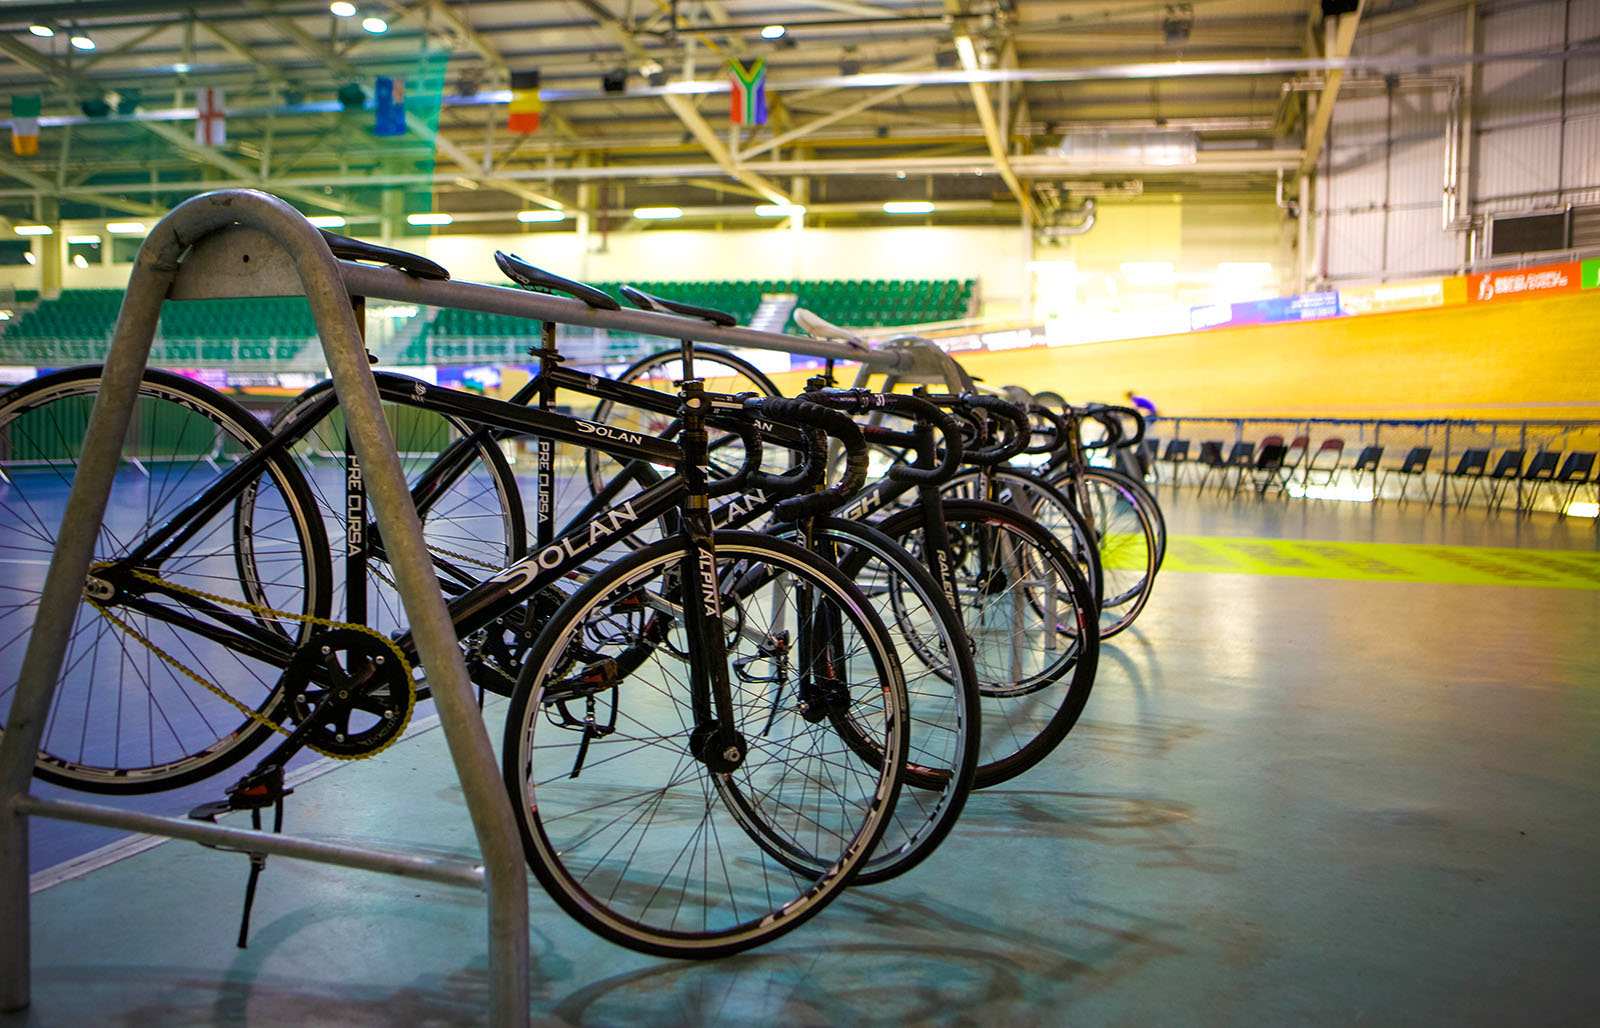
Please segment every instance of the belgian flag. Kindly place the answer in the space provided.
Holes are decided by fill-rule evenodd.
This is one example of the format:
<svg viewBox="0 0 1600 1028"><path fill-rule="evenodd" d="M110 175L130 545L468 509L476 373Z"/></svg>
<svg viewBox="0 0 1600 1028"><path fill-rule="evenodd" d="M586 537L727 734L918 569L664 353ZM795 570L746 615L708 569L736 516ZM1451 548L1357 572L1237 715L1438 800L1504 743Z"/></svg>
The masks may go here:
<svg viewBox="0 0 1600 1028"><path fill-rule="evenodd" d="M511 101L509 107L508 130L519 133L532 133L539 127L542 102L539 96L540 71L535 70L511 73Z"/></svg>

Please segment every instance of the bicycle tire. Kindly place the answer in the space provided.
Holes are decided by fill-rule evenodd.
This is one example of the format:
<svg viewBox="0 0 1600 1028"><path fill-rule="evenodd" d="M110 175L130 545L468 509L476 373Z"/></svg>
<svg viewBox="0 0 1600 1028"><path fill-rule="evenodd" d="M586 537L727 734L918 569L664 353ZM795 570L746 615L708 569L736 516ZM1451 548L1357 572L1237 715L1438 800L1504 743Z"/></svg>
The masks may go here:
<svg viewBox="0 0 1600 1028"><path fill-rule="evenodd" d="M734 619L730 673L740 728L750 745L744 761L731 772L712 772L689 753L694 720L681 622L670 601L687 543L675 538L643 546L591 578L559 609L532 646L508 712L502 764L531 868L554 900L583 925L619 945L659 956L714 957L745 950L793 929L832 900L874 850L892 814L908 752L905 688L884 628L843 574L798 547L760 535L729 531L714 538L724 588L752 560L774 569L772 594L724 597L724 619ZM847 657L869 687L849 689L850 713L881 742L876 768L844 741L832 718L808 721L780 688L751 670L777 670L809 641L792 629L778 586L796 583L833 605L855 633ZM567 706L582 701L585 715L578 719Z"/></svg>
<svg viewBox="0 0 1600 1028"><path fill-rule="evenodd" d="M1090 467L1082 471L1084 501L1089 505L1086 520L1092 526L1099 550L1104 584L1100 607L1100 635L1103 640L1114 636L1132 624L1146 606L1154 586L1157 561L1157 545L1152 521L1139 497L1139 491L1129 485L1123 476L1107 473L1105 469ZM1057 479L1057 484L1070 495L1078 495L1070 474Z"/></svg>
<svg viewBox="0 0 1600 1028"><path fill-rule="evenodd" d="M1087 526L1077 511L1071 498L1040 475L1018 469L1001 467L991 472L999 491L995 501L1009 505L1020 514L1037 521L1063 543L1076 558L1098 604L1103 594L1104 583L1099 551ZM940 487L941 493L953 499L990 499L981 494L982 471L971 469L959 473Z"/></svg>
<svg viewBox="0 0 1600 1028"><path fill-rule="evenodd" d="M39 778L71 788L109 794L137 794L177 788L218 772L240 760L270 735L271 727L245 715L160 659L148 645L158 646L270 721L282 714L282 669L112 600L105 607L150 640L141 644L85 602L76 614L34 771ZM14 569L0 592L0 704L8 710L92 406L102 381L99 366L70 369L33 380L0 397L0 439L9 483L0 499L0 561ZM270 433L240 404L190 379L151 369L144 375L95 550L95 562L114 559L201 493L229 462L268 443ZM331 600L328 548L317 506L293 462L271 457L251 486L257 495L246 550L240 550L231 503L202 522L157 569L162 583L299 614L326 618ZM289 622L289 628L257 611L254 619L289 643L302 642L313 625Z"/></svg>
<svg viewBox="0 0 1600 1028"><path fill-rule="evenodd" d="M927 569L889 537L865 523L825 517L812 524L813 545L828 545L840 570L871 602L890 635L906 683L910 708L910 750L904 783L889 826L871 857L856 875L857 884L875 884L906 873L930 855L955 825L975 779L980 746L981 714L977 675L961 622ZM790 524L777 529L778 537L794 540L799 530Z"/></svg>
<svg viewBox="0 0 1600 1028"><path fill-rule="evenodd" d="M1099 648L1093 595L1074 558L1052 534L1008 506L987 501L947 500L942 504L952 543L950 566L956 579L958 611L971 644L982 697L981 753L974 788L985 788L1010 780L1038 764L1066 737L1084 709L1095 677ZM875 526L928 564L937 559L923 544L923 512L915 509L899 512Z"/></svg>

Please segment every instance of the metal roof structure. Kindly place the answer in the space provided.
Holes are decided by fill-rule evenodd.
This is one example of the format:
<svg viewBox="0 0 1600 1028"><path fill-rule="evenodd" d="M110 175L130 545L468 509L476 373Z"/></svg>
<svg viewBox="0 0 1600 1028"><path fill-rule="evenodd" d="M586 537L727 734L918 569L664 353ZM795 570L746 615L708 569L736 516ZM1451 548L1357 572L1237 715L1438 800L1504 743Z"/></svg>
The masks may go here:
<svg viewBox="0 0 1600 1028"><path fill-rule="evenodd" d="M0 154L0 215L11 220L158 214L193 193L223 186L260 186L313 214L342 215L353 228L426 210L451 213L454 232L517 229L519 211L553 209L618 220L639 206L678 206L687 218L755 222L755 205L804 205L812 225L873 223L886 200L934 201L940 221L1068 226L1083 218L1083 200L1111 192L1271 192L1316 164L1342 81L1414 70L1423 58L1350 57L1360 31L1468 7L1465 0L816 0L354 0L343 18L319 0L88 0L4 5L0 16L0 89L44 96L38 155ZM764 126L730 124L727 61L765 57L770 118ZM543 122L534 134L512 134L505 125L511 72L539 71ZM405 80L408 131L401 137L375 137L371 105L378 75ZM224 146L194 142L198 89L221 87L228 115Z"/></svg>

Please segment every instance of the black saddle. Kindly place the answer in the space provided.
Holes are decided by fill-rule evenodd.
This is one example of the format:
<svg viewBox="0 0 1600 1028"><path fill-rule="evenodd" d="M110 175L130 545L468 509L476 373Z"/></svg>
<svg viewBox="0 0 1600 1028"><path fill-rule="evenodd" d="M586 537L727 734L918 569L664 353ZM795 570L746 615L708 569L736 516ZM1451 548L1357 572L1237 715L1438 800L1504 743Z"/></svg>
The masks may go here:
<svg viewBox="0 0 1600 1028"><path fill-rule="evenodd" d="M566 279L536 267L515 256L497 250L494 255L497 266L515 283L529 289L566 295L580 300L592 308L607 310L621 310L621 304L602 290L571 280Z"/></svg>
<svg viewBox="0 0 1600 1028"><path fill-rule="evenodd" d="M448 280L450 276L448 271L440 265L424 257L404 251L366 242L321 230L335 258L384 264L395 268L415 277L428 280Z"/></svg>
<svg viewBox="0 0 1600 1028"><path fill-rule="evenodd" d="M732 314L714 309L697 306L648 294L631 286L623 285L619 291L632 303L641 309L702 319L719 326L728 327L736 326L738 322Z"/></svg>

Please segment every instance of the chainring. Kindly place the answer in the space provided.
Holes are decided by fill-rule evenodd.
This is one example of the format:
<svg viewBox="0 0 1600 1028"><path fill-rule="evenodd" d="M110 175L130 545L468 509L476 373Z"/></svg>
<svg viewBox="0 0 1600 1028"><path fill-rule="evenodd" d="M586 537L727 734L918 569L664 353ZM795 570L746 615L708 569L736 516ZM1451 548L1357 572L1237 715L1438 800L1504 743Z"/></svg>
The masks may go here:
<svg viewBox="0 0 1600 1028"><path fill-rule="evenodd" d="M309 722L305 736L306 745L324 755L346 759L374 754L398 738L409 721L415 698L414 686L402 662L382 638L355 629L337 628L317 633L304 645L299 647L284 673L286 708L297 726Z"/></svg>

